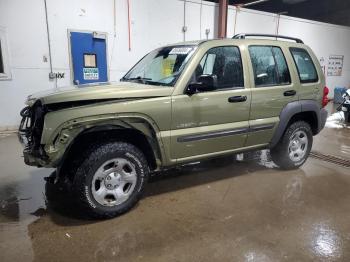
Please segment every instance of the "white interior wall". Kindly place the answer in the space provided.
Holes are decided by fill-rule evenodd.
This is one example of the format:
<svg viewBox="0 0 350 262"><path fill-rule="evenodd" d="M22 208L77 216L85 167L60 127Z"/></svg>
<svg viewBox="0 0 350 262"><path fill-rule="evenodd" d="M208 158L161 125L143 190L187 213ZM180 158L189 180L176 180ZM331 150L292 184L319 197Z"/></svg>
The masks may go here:
<svg viewBox="0 0 350 262"><path fill-rule="evenodd" d="M54 72L65 72L65 78L52 81L48 80L49 63L43 61L43 56L48 57L48 49L45 17L44 0L0 0L0 27L5 28L7 32L12 79L7 81L0 81L0 128L17 126L19 119L18 111L22 108L25 97L34 92L69 85L71 81L70 72L70 60L67 29L100 31L108 33L108 59L111 81L116 81L136 62L146 53L155 48L166 44L183 41L184 37L182 30L184 23L184 0L130 0L131 32L131 51L128 46L127 0L116 0L116 37L114 38L113 0L77 0L73 1L63 0L59 1L47 0L49 27L51 39L52 60ZM298 37L304 40L315 52L318 57L324 57L326 64L329 55L336 54L345 55L343 74L341 77L327 77L327 85L332 89L336 86L348 86L350 82L350 28L282 16L280 20L280 34ZM218 15L218 5L209 2L198 0L187 0L185 22L187 29L185 40L206 39L205 30L209 29L209 39L217 35L216 19ZM235 33L275 33L277 20L276 15L252 10L242 9L238 13ZM234 34L235 8L230 6L228 12L228 24L227 29L229 38Z"/></svg>
<svg viewBox="0 0 350 262"><path fill-rule="evenodd" d="M276 30L276 21L275 16L269 13L252 11L245 9L238 9L237 13L234 7L230 7L228 17L229 15L230 20L228 20L228 28L227 33L228 37L232 37L234 34L234 18L236 14L237 16L236 23L236 27L235 34L242 33L253 33L270 34L274 34Z"/></svg>
<svg viewBox="0 0 350 262"><path fill-rule="evenodd" d="M330 97L333 97L334 88L338 86L345 87L350 87L350 28L321 23L316 23L312 21L294 19L289 17L282 17L280 21L280 29L279 31L281 35L289 35L301 38L305 43L311 47L319 59L324 58L325 64L326 66L328 63L328 59L330 55L344 55L342 76L327 76L327 69L326 72L326 84L330 89Z"/></svg>
<svg viewBox="0 0 350 262"><path fill-rule="evenodd" d="M342 76L327 76L327 69L326 72L326 84L330 89L329 97L333 97L334 88L338 86L345 87L350 87L350 28L348 27L340 26L302 19L285 16L280 16L278 34L300 38L308 45L312 48L316 55L319 59L323 58L326 66L328 63L328 59L330 55L344 55L344 62ZM277 27L277 15L269 13L246 9L242 9L237 12L236 28L235 33L257 33L275 34ZM236 14L236 10L233 6L229 8L228 29L228 37L232 37L234 34L234 17Z"/></svg>

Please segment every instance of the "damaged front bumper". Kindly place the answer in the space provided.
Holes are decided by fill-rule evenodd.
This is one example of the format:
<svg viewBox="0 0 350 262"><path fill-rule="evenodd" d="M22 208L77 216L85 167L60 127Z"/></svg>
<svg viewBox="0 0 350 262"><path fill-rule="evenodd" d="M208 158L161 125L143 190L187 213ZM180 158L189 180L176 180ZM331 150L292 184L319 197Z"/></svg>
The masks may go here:
<svg viewBox="0 0 350 262"><path fill-rule="evenodd" d="M24 147L23 152L24 161L26 165L34 166L39 167L47 166L48 164L48 157L42 147L38 150L37 150L27 145L29 144L24 143L23 137L20 134L19 136L19 140L23 146Z"/></svg>

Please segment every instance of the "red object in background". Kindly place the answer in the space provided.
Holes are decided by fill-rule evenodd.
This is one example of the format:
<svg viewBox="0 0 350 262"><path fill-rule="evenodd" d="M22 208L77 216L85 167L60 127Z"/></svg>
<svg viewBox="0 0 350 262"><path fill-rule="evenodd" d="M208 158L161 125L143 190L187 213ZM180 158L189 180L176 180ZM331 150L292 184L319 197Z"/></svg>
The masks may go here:
<svg viewBox="0 0 350 262"><path fill-rule="evenodd" d="M329 91L328 87L325 86L323 91L322 106L323 107L325 107L328 103L329 102L328 97Z"/></svg>

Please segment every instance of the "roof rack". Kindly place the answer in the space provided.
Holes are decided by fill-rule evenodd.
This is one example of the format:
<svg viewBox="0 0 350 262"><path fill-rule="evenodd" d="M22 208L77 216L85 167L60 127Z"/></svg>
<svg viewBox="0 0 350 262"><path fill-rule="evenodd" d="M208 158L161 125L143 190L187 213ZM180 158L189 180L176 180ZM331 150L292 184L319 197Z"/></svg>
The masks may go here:
<svg viewBox="0 0 350 262"><path fill-rule="evenodd" d="M296 41L296 43L300 43L303 44L304 42L300 39L292 37L279 35L267 34L237 34L233 36L232 39L245 39L247 37L266 37L278 39L286 39Z"/></svg>

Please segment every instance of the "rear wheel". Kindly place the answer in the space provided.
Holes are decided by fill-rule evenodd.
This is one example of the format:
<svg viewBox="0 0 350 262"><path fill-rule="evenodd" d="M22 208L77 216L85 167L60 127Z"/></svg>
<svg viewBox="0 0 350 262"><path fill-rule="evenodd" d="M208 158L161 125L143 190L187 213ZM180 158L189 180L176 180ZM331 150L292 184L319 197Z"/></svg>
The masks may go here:
<svg viewBox="0 0 350 262"><path fill-rule="evenodd" d="M74 180L74 192L76 192L79 205L92 216L97 217L113 217L121 214L129 210L137 203L141 196L148 178L149 171L146 159L140 150L131 144L120 142L116 143L108 143L95 147L88 153L86 158L82 161L77 170Z"/></svg>
<svg viewBox="0 0 350 262"><path fill-rule="evenodd" d="M304 164L310 153L312 146L313 139L313 135L309 124L303 121L298 121L293 123L288 127L283 136L279 142L275 147L270 150L272 159L280 168L285 169L294 169L299 167Z"/></svg>

